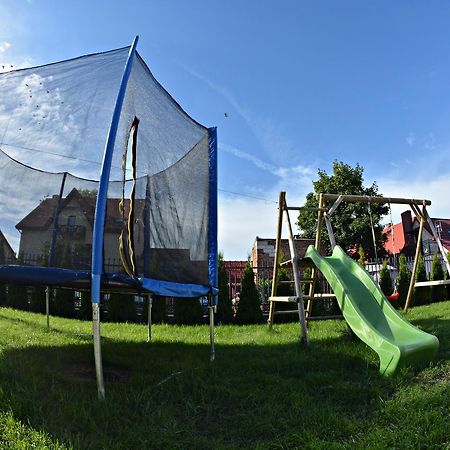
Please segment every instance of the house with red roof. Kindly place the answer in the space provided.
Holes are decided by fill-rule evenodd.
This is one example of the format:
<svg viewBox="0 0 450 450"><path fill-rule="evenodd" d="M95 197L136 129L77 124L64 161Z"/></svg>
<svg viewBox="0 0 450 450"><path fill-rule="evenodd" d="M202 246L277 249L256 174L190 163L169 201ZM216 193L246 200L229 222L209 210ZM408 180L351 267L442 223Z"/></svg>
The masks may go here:
<svg viewBox="0 0 450 450"><path fill-rule="evenodd" d="M388 253L397 255L401 253L407 256L414 256L417 243L419 228L420 224L416 217L414 217L409 209L401 214L401 222L396 224L388 224L383 231L386 237L384 248ZM438 218L431 218L446 253L450 251L450 219ZM439 249L436 241L432 233L430 226L426 223L424 227L422 239L422 252L424 255L437 253Z"/></svg>

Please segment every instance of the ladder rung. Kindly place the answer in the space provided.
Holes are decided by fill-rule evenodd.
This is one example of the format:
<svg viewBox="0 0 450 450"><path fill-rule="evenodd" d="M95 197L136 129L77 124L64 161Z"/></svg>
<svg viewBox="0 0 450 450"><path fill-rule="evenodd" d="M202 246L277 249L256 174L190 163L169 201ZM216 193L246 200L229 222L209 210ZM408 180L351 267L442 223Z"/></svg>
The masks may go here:
<svg viewBox="0 0 450 450"><path fill-rule="evenodd" d="M286 310L274 311L274 314L277 315L295 314L298 314L298 309L294 310Z"/></svg>
<svg viewBox="0 0 450 450"><path fill-rule="evenodd" d="M281 280L283 281L279 281L278 280L277 285L284 284L293 284L294 282L294 280Z"/></svg>
<svg viewBox="0 0 450 450"><path fill-rule="evenodd" d="M295 296L276 296L274 297L269 297L269 301L274 302L288 302L295 303L297 302L299 298Z"/></svg>
<svg viewBox="0 0 450 450"><path fill-rule="evenodd" d="M289 210L304 211L314 211L316 212L321 211L325 212L328 211L328 208L310 207L286 207L285 209Z"/></svg>
<svg viewBox="0 0 450 450"><path fill-rule="evenodd" d="M291 259L284 261L279 264L280 266L281 267L287 265L292 264L292 259Z"/></svg>
<svg viewBox="0 0 450 450"><path fill-rule="evenodd" d="M314 294L314 296L312 297L308 295L303 296L303 298L307 300L324 298L325 299L332 299L336 298L336 295L334 294Z"/></svg>

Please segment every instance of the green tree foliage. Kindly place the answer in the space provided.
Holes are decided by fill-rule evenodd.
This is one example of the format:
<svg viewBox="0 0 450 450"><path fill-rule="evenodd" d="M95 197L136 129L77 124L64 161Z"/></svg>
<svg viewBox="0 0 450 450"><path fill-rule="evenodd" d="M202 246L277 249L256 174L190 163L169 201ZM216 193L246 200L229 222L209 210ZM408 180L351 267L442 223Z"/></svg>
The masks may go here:
<svg viewBox="0 0 450 450"><path fill-rule="evenodd" d="M136 308L135 304L134 295L130 294L111 293L108 303L108 322L136 322Z"/></svg>
<svg viewBox="0 0 450 450"><path fill-rule="evenodd" d="M358 252L359 256L358 263L361 267L365 268L366 266L366 261L365 252L361 244L359 246Z"/></svg>
<svg viewBox="0 0 450 450"><path fill-rule="evenodd" d="M51 311L54 315L67 318L75 318L75 305L74 303L75 299L74 295L74 291L70 289L57 288L54 292L53 303L52 301Z"/></svg>
<svg viewBox="0 0 450 450"><path fill-rule="evenodd" d="M388 263L386 259L383 262L379 277L379 284L381 289L385 296L391 295L393 291L392 281L388 267Z"/></svg>
<svg viewBox="0 0 450 450"><path fill-rule="evenodd" d="M195 298L175 298L175 322L180 325L191 325L198 324L202 322L203 314L203 310L201 305L199 299Z"/></svg>
<svg viewBox="0 0 450 450"><path fill-rule="evenodd" d="M397 288L399 296L398 301L398 307L403 308L405 304L407 296L411 274L406 264L406 259L405 255L401 254L399 258L399 268L397 280Z"/></svg>
<svg viewBox="0 0 450 450"><path fill-rule="evenodd" d="M414 295L413 299L414 305L420 305L429 304L431 300L431 294L430 287L426 287L414 288ZM416 277L415 282L421 282L428 281L426 270L424 262L422 255L419 255L418 263L416 271Z"/></svg>
<svg viewBox="0 0 450 450"><path fill-rule="evenodd" d="M166 297L154 295L152 297L152 311L151 315L152 319L152 323L163 323L166 318ZM142 323L148 323L148 296L145 296L143 301L142 318Z"/></svg>
<svg viewBox="0 0 450 450"><path fill-rule="evenodd" d="M259 295L254 282L254 274L249 261L244 270L243 277L241 281L241 288L240 299L235 319L235 323L242 324L261 323L263 319Z"/></svg>
<svg viewBox="0 0 450 450"><path fill-rule="evenodd" d="M46 313L46 288L42 286L33 286L31 293L29 308L30 308L30 311L40 313Z"/></svg>
<svg viewBox="0 0 450 450"><path fill-rule="evenodd" d="M218 260L218 279L219 289L217 311L216 318L218 323L226 324L232 322L233 318L232 305L228 287L228 278L222 253L219 253Z"/></svg>
<svg viewBox="0 0 450 450"><path fill-rule="evenodd" d="M444 272L440 260L439 256L436 254L432 260L432 264L430 276L430 281L444 280ZM431 286L431 302L437 302L442 301L446 299L446 289L444 285L440 286Z"/></svg>
<svg viewBox="0 0 450 450"><path fill-rule="evenodd" d="M22 285L9 285L7 292L8 292L7 297L7 306L17 309L25 310L29 310L28 298L27 287Z"/></svg>
<svg viewBox="0 0 450 450"><path fill-rule="evenodd" d="M367 203L350 203L342 202L333 215L333 227L337 243L347 252L352 252L361 245L365 245L369 252L370 257L374 257L372 233ZM330 176L320 168L318 172L318 179L313 182L314 191L307 194L305 206L318 207L317 193L351 194L358 195L379 196L383 195L378 191L378 187L375 182L369 187L363 186L363 167L357 164L354 168L342 162L334 161L333 166L333 172ZM384 254L382 229L380 218L388 213L387 205L371 204L372 221L374 225L378 257ZM298 216L298 223L302 237L309 238L315 238L317 223L317 214L313 212L303 211ZM328 240L325 227L323 227L321 239L324 246L328 246ZM328 202L325 206L331 206L332 202Z"/></svg>
<svg viewBox="0 0 450 450"><path fill-rule="evenodd" d="M91 295L89 291L83 291L81 292L80 301L80 306L78 310L76 315L78 319L83 320L92 320L92 308Z"/></svg>

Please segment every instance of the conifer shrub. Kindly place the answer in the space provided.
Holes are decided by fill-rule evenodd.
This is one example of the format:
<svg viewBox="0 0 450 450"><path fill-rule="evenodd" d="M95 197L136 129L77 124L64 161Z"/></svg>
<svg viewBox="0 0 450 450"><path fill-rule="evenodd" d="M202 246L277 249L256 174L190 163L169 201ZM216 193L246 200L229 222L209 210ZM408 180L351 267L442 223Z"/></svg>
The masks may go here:
<svg viewBox="0 0 450 450"><path fill-rule="evenodd" d="M401 254L399 258L399 267L397 281L397 288L399 296L398 299L398 308L404 308L408 292L409 284L411 275L409 269L407 268L405 255Z"/></svg>
<svg viewBox="0 0 450 450"><path fill-rule="evenodd" d="M136 322L136 307L134 297L135 296L131 294L127 294L111 293L108 303L108 322Z"/></svg>
<svg viewBox="0 0 450 450"><path fill-rule="evenodd" d="M218 290L219 288L216 318L218 323L227 324L233 322L233 315L231 299L229 294L228 283L228 278L222 253L219 253L218 262Z"/></svg>
<svg viewBox="0 0 450 450"><path fill-rule="evenodd" d="M366 259L364 250L362 246L363 245L360 245L358 251L359 256L358 263L361 267L365 268L366 263Z"/></svg>
<svg viewBox="0 0 450 450"><path fill-rule="evenodd" d="M175 309L174 313L175 323L179 325L190 325L201 324L203 317L203 311L202 307L198 298L175 298Z"/></svg>
<svg viewBox="0 0 450 450"><path fill-rule="evenodd" d="M388 268L388 263L386 259L383 262L382 267L380 271L379 278L379 284L381 289L385 296L388 296L392 294L393 290L392 279L391 280L390 272Z"/></svg>
<svg viewBox="0 0 450 450"><path fill-rule="evenodd" d="M437 254L433 257L431 270L430 275L430 281L444 280L444 272L440 260L439 256ZM445 285L437 286L431 286L431 302L438 302L442 301L446 299L446 289Z"/></svg>
<svg viewBox="0 0 450 450"><path fill-rule="evenodd" d="M425 287L414 288L413 305L422 305L429 304L431 300L431 294L430 287L424 286ZM428 281L426 270L423 258L420 254L419 256L415 282L421 282Z"/></svg>
<svg viewBox="0 0 450 450"><path fill-rule="evenodd" d="M152 323L164 323L166 319L166 297L158 296L156 295L152 295L152 311L151 313ZM143 301L142 314L141 318L143 323L148 323L148 303L149 301L148 296L145 296Z"/></svg>
<svg viewBox="0 0 450 450"><path fill-rule="evenodd" d="M44 314L46 311L46 288L42 286L33 286L31 291L30 302L29 307L30 311Z"/></svg>
<svg viewBox="0 0 450 450"><path fill-rule="evenodd" d="M58 316L66 318L75 318L75 301L74 290L58 288L54 290L53 302L52 300L51 310L52 314Z"/></svg>
<svg viewBox="0 0 450 450"><path fill-rule="evenodd" d="M254 280L254 274L250 263L248 262L244 270L243 277L241 281L241 286L240 299L235 319L236 324L247 324L262 323L263 318L259 296Z"/></svg>
<svg viewBox="0 0 450 450"><path fill-rule="evenodd" d="M7 289L7 307L11 307L16 309L25 310L25 311L29 309L28 296L27 287L22 285L9 285Z"/></svg>

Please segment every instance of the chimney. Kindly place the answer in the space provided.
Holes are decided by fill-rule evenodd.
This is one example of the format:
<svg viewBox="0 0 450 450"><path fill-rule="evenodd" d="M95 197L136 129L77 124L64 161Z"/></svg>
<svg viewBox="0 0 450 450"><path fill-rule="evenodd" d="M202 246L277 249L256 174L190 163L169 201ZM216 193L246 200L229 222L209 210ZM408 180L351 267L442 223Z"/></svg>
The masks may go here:
<svg viewBox="0 0 450 450"><path fill-rule="evenodd" d="M401 214L402 223L402 226L404 233L411 233L412 231L412 218L411 211L409 210L405 211Z"/></svg>

